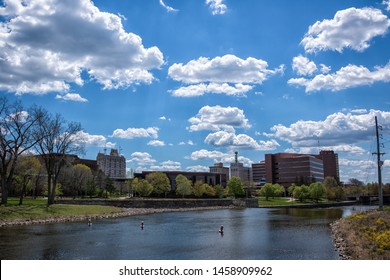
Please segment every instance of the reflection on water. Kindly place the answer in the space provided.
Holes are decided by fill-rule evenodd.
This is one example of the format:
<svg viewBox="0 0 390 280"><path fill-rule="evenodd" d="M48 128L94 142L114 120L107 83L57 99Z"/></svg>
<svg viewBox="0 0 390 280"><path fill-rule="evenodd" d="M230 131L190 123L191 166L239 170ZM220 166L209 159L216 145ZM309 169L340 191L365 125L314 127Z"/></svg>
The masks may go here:
<svg viewBox="0 0 390 280"><path fill-rule="evenodd" d="M208 211L165 213L116 219L95 221L90 228L86 222L80 223L50 224L0 228L0 259L7 259L168 259L304 259L338 259L338 254L334 249L330 233L329 224L335 220L360 210L353 207L344 207L325 209L231 209ZM218 232L221 225L224 225L224 235ZM142 231L139 225L144 220L144 227Z"/></svg>

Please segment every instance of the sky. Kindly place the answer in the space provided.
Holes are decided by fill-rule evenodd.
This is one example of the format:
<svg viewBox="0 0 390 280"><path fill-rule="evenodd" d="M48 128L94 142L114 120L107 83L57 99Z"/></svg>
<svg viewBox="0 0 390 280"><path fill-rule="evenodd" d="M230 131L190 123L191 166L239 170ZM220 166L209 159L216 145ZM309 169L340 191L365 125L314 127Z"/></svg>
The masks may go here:
<svg viewBox="0 0 390 280"><path fill-rule="evenodd" d="M80 122L83 129L80 133L87 152L81 158L96 159L97 153L116 148L126 158L127 168L135 171L154 170L208 171L215 162L223 162L226 167L234 160L234 152L238 151L240 160L247 166L264 160L264 154L287 152L315 154L324 149L338 152L341 180L346 182L353 177L365 182L377 181L376 160L375 115L381 127L381 152L385 152L382 171L383 181L390 182L390 0L319 0L315 1L289 0L94 0L2 0L0 6L0 96L6 96L10 101L19 100L27 107L34 104L45 107L50 113L59 113L68 121Z"/></svg>

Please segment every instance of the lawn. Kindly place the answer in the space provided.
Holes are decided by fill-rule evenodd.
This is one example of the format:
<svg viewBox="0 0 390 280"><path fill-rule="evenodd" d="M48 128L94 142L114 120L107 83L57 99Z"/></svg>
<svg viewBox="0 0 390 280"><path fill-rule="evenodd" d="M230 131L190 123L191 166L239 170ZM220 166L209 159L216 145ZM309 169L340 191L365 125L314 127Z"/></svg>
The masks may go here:
<svg viewBox="0 0 390 280"><path fill-rule="evenodd" d="M76 205L54 204L50 206L47 206L47 199L25 199L24 204L20 206L18 205L19 201L18 199L10 198L7 205L0 205L0 221L19 220L49 219L63 217L71 217L80 216L109 214L121 212L123 211L120 209L115 207L96 205Z"/></svg>

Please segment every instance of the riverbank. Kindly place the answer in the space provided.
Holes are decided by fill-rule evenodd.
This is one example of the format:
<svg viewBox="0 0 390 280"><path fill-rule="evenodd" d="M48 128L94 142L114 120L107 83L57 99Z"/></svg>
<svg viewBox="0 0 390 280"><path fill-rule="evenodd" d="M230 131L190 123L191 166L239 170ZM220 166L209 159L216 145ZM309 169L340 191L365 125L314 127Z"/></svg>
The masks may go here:
<svg viewBox="0 0 390 280"><path fill-rule="evenodd" d="M104 219L108 219L125 217L132 216L153 214L157 213L172 212L197 211L208 210L215 210L222 209L231 208L231 206L227 207L205 207L183 208L121 208L105 206L102 206L102 208L107 208L107 212L91 213L82 213L70 215L62 214L55 214L44 217L39 218L27 215L23 215L26 217L20 218L7 218L9 219L0 218L0 227L23 225L41 224L86 221L90 219L93 221ZM68 207L72 207L72 205L62 205ZM52 206L56 207L57 205Z"/></svg>
<svg viewBox="0 0 390 280"><path fill-rule="evenodd" d="M390 260L390 208L386 208L385 212L376 210L354 214L348 217L340 219L331 224L332 234L335 246L339 252L340 258L342 259L365 260Z"/></svg>

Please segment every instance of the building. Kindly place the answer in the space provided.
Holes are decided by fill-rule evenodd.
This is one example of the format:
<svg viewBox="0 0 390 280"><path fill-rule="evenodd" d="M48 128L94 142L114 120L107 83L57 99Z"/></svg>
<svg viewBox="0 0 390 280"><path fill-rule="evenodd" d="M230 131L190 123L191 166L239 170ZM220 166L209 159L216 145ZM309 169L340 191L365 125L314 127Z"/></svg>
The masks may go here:
<svg viewBox="0 0 390 280"><path fill-rule="evenodd" d="M249 167L244 167L243 163L239 162L238 161L238 152L235 152L235 160L234 162L230 164L230 178L234 177L239 177L243 183L253 182L252 181L252 169Z"/></svg>
<svg viewBox="0 0 390 280"><path fill-rule="evenodd" d="M209 167L210 171L210 173L218 173L225 174L226 176L226 180L229 180L230 178L230 171L228 167L224 167L222 162L216 162L218 163L214 163L214 165Z"/></svg>
<svg viewBox="0 0 390 280"><path fill-rule="evenodd" d="M315 155L315 157L322 160L323 161L324 177L324 178L329 177L333 177L338 182L340 182L339 167L338 158L338 154L334 153L334 151L330 150L323 150L321 151L320 151L319 155Z"/></svg>
<svg viewBox="0 0 390 280"><path fill-rule="evenodd" d="M252 164L253 182L258 186L262 186L265 182L275 184L277 183L286 187L288 187L294 183L298 185L305 184L310 184L313 182L322 182L327 177L332 177L339 181L339 174L338 155L332 151L324 150L317 154L304 154L288 153L266 154L264 161Z"/></svg>
<svg viewBox="0 0 390 280"><path fill-rule="evenodd" d="M265 161L261 161L261 162L252 164L252 179L256 187L257 186L262 186L266 181L266 174Z"/></svg>
<svg viewBox="0 0 390 280"><path fill-rule="evenodd" d="M294 183L299 185L304 184L309 184L315 182L322 182L324 179L324 169L322 160L317 158L313 155L282 153L276 154L266 154L265 158L266 183L279 184L288 187Z"/></svg>
<svg viewBox="0 0 390 280"><path fill-rule="evenodd" d="M124 156L120 155L119 154L117 149L111 149L110 154L108 155L99 152L97 156L97 164L99 169L103 171L105 175L112 179L118 180L119 179L125 179L126 177L126 160Z"/></svg>
<svg viewBox="0 0 390 280"><path fill-rule="evenodd" d="M170 182L172 192L176 191L176 178L178 175L182 175L189 179L193 184L198 181L211 185L211 186L220 185L225 188L227 184L226 174L222 173L200 172L195 172L173 171L142 171L142 173L135 173L134 176L136 178L140 178L145 179L148 174L156 172L161 172L166 174Z"/></svg>

